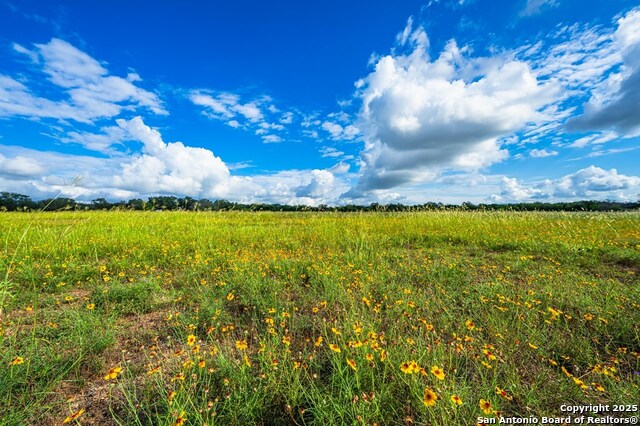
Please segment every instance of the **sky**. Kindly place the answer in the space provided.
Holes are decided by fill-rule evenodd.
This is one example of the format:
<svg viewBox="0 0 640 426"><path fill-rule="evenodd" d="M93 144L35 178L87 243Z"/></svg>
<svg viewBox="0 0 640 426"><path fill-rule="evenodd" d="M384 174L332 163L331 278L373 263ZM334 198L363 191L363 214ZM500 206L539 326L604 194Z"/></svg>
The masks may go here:
<svg viewBox="0 0 640 426"><path fill-rule="evenodd" d="M420 204L425 202L462 203L556 202L588 199L628 201L640 200L640 3L627 0L522 0L288 1L142 1L136 0L56 1L0 0L0 191L18 192L39 199L60 195L82 201L104 198L112 201L168 195L246 202L327 205L386 203Z"/></svg>

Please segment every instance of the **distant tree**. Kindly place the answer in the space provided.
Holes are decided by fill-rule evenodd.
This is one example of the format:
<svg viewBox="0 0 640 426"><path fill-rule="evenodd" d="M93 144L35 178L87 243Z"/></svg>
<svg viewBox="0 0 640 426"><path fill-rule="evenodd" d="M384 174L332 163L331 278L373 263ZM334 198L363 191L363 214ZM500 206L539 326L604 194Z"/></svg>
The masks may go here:
<svg viewBox="0 0 640 426"><path fill-rule="evenodd" d="M125 208L135 210L145 210L145 208L147 204L147 202L141 199L131 199L125 203Z"/></svg>
<svg viewBox="0 0 640 426"><path fill-rule="evenodd" d="M91 208L95 210L107 210L114 206L108 201L104 198L98 198L91 201Z"/></svg>
<svg viewBox="0 0 640 426"><path fill-rule="evenodd" d="M0 192L0 208L10 211L33 209L37 205L29 196L17 193L5 192Z"/></svg>
<svg viewBox="0 0 640 426"><path fill-rule="evenodd" d="M317 207L302 205L256 203L252 204L241 204L222 199L213 201L206 199L197 200L191 197L177 198L173 196L159 196L151 197L146 201L139 199L133 199L126 201L110 202L104 198L97 198L88 203L80 203L70 198L50 198L34 202L29 196L17 193L7 192L0 192L0 211L19 211L40 210L53 211L58 210L121 209L144 210L185 210L192 211L203 210L224 211L228 210L245 211L322 212L326 211L343 212L367 212L380 211L385 212L451 210L516 211L627 211L640 209L640 201L626 203L609 200L605 201L585 200L571 202L543 203L538 201L530 203L498 204L486 204L482 203L475 205L470 202L465 202L460 205L455 205L430 202L420 205L406 205L398 203L388 204L371 203L370 205L357 205L353 204L331 207L325 204L321 204Z"/></svg>
<svg viewBox="0 0 640 426"><path fill-rule="evenodd" d="M78 207L78 203L74 199L62 197L52 198L42 200L37 203L37 208L46 211L74 210Z"/></svg>

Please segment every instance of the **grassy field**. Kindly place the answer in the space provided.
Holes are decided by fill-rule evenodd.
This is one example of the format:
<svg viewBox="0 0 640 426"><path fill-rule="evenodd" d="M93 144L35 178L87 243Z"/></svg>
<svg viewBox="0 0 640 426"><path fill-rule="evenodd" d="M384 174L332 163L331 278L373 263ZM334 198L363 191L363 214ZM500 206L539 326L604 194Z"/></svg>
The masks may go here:
<svg viewBox="0 0 640 426"><path fill-rule="evenodd" d="M358 425L409 424L475 424L478 417L562 415L562 404L637 404L640 399L640 214L485 213L446 212L383 214L165 213L145 212L54 213L0 214L0 425L101 424L141 425L350 424Z"/></svg>

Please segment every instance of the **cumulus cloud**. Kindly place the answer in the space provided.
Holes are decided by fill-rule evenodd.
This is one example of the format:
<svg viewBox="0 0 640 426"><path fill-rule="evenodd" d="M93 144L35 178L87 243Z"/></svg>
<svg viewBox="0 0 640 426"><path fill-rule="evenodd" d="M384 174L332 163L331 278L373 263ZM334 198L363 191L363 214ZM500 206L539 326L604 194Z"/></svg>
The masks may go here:
<svg viewBox="0 0 640 426"><path fill-rule="evenodd" d="M452 39L435 59L429 56L429 40L423 29L419 28L405 36L406 29L398 38L408 53L387 55L378 60L373 71L364 79L359 93L362 103L358 124L365 141L365 148L361 155L363 166L358 186L350 195L377 189L391 188L406 183L433 179L443 169L477 170L505 159L508 153L500 147L500 138L508 135L540 117L539 109L552 101L556 91L553 83L540 83L528 65L507 55L490 58L470 57L465 48L460 48Z"/></svg>
<svg viewBox="0 0 640 426"><path fill-rule="evenodd" d="M158 131L147 126L139 116L129 120L117 119L117 125L126 132L129 139L140 141L143 145L142 154L133 156L131 160L121 165L122 169L120 174L114 177L114 186L120 188L137 192L148 193L154 192L180 194L195 196L210 196L224 192L224 188L230 175L229 170L222 160L208 149L189 147L180 142L165 143Z"/></svg>
<svg viewBox="0 0 640 426"><path fill-rule="evenodd" d="M622 57L622 64L619 72L611 72L593 91L590 99L584 107L584 114L568 121L567 125L569 130L585 131L613 129L623 135L631 137L640 135L640 116L638 112L640 105L640 9L634 9L617 21L618 27L613 35L612 44Z"/></svg>
<svg viewBox="0 0 640 426"><path fill-rule="evenodd" d="M240 169L251 165L241 163L230 166L208 149L187 146L181 142L165 142L159 131L145 124L140 116L129 120L117 119L116 126L102 127L102 133L95 135L100 146L106 135L113 134L120 143L137 142L141 144L141 151L133 154L119 151L107 151L107 158L101 158L41 151L18 147L0 145L0 187L7 190L25 193L42 198L60 193L80 200L88 200L98 197L113 199L125 199L163 194L215 199L221 198L248 203L259 202L316 205L321 204L336 204L339 195L349 188L349 164L339 163L329 169L293 170L245 176L235 176L229 171ZM83 133L80 137L85 143L95 139L88 133Z"/></svg>
<svg viewBox="0 0 640 426"><path fill-rule="evenodd" d="M330 172L326 170L312 170L310 181L308 184L296 188L296 196L299 197L326 198L331 195L332 190L334 189L335 179L334 175Z"/></svg>
<svg viewBox="0 0 640 426"><path fill-rule="evenodd" d="M15 43L14 50L29 57L37 67L48 76L49 82L59 89L67 99L54 101L37 95L23 83L9 76L0 75L0 116L21 116L29 118L45 118L68 119L88 123L100 118L108 118L116 116L124 109L146 108L156 114L167 114L157 95L133 84L141 79L137 74L130 74L125 78L110 75L107 69L97 60L65 41L55 38L45 44L36 44L32 51Z"/></svg>
<svg viewBox="0 0 640 426"><path fill-rule="evenodd" d="M39 175L44 171L43 167L37 160L19 155L14 157L8 158L0 154L0 175L19 177L31 177Z"/></svg>
<svg viewBox="0 0 640 426"><path fill-rule="evenodd" d="M545 182L545 187L550 187L553 191L553 196L570 198L579 197L591 197L595 196L599 193L606 193L619 190L628 190L634 188L637 190L640 185L640 177L623 175L618 173L616 169L606 170L592 165L575 173L563 177L557 180Z"/></svg>
<svg viewBox="0 0 640 426"><path fill-rule="evenodd" d="M619 174L616 169L606 170L592 165L573 173L554 180L549 179L532 186L525 186L513 178L503 177L500 195L494 194L490 199L494 201L525 201L533 199L616 199L625 200L637 198L640 187L640 177Z"/></svg>
<svg viewBox="0 0 640 426"><path fill-rule="evenodd" d="M527 188L521 185L516 178L503 177L502 179L501 192L499 196L495 195L492 195L491 200L496 202L505 201L523 201L535 198L544 198L544 195L541 190L532 188Z"/></svg>

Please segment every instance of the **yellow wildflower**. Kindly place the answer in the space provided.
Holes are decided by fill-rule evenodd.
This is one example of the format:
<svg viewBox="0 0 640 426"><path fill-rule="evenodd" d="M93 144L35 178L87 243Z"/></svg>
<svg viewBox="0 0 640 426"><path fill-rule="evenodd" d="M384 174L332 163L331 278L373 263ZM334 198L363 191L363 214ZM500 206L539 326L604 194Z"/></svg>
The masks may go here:
<svg viewBox="0 0 640 426"><path fill-rule="evenodd" d="M483 399L480 399L479 404L479 406L484 413L487 414L491 414L492 408L491 404L490 402Z"/></svg>
<svg viewBox="0 0 640 426"><path fill-rule="evenodd" d="M437 395L434 391L428 388L425 388L423 398L423 402L427 407L435 405L437 401L438 396Z"/></svg>
<svg viewBox="0 0 640 426"><path fill-rule="evenodd" d="M122 368L120 367L113 367L115 368L111 368L104 377L105 380L109 380L116 379L118 375L122 370Z"/></svg>
<svg viewBox="0 0 640 426"><path fill-rule="evenodd" d="M21 357L15 357L9 364L10 366L19 365L24 363L24 359Z"/></svg>
<svg viewBox="0 0 640 426"><path fill-rule="evenodd" d="M64 419L63 424L69 423L75 420L81 416L85 411L85 409L83 408L74 413Z"/></svg>

